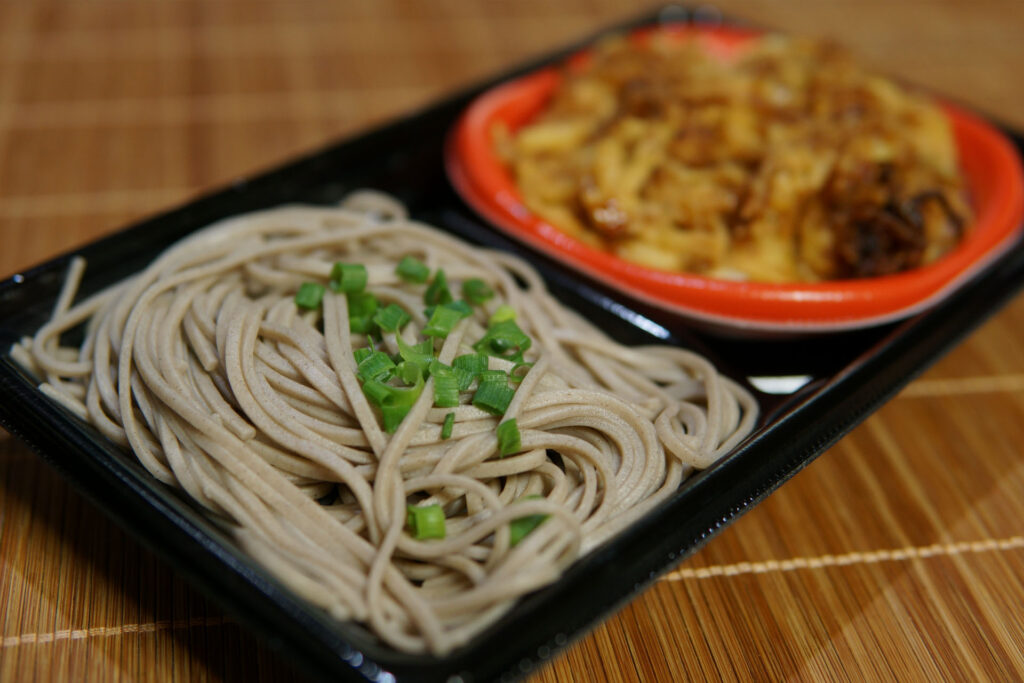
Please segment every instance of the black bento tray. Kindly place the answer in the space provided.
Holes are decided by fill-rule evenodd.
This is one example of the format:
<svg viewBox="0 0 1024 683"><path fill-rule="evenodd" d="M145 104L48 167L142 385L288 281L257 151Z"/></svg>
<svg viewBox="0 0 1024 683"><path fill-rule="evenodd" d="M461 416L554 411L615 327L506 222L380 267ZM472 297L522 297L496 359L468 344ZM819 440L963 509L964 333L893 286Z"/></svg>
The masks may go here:
<svg viewBox="0 0 1024 683"><path fill-rule="evenodd" d="M862 330L789 339L730 338L690 329L684 320L637 303L519 245L488 226L459 199L446 178L443 165L444 140L457 117L474 96L494 84L570 54L596 37L592 37L459 94L424 110L151 219L77 251L89 264L80 295L91 293L144 267L159 251L184 235L223 217L289 202L334 203L352 189L370 187L395 194L419 218L474 242L522 254L536 265L556 295L626 343L663 341L697 349L738 380L756 376L809 376L811 380L793 394L757 394L763 413L758 430L727 458L685 482L677 494L627 531L572 566L558 582L522 599L509 613L465 647L443 658L402 654L383 645L360 625L336 622L298 598L239 551L232 541L179 492L155 481L131 456L45 398L8 355L11 344L45 323L61 285L71 253L0 282L0 424L25 441L105 511L244 624L259 633L312 676L326 680L485 680L514 678L527 673L620 606L799 471L1006 302L1020 287L1024 270L1024 245L1020 242L936 307L903 322ZM674 9L608 29L617 31L666 19L700 21L700 14ZM1006 130L1021 151L1023 138Z"/></svg>

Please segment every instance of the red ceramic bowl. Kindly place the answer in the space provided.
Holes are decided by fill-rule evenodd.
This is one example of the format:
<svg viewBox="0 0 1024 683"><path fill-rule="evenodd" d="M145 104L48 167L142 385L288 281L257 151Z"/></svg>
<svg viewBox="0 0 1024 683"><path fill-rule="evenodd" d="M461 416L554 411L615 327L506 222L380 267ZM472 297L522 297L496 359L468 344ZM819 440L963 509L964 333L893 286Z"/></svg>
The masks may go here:
<svg viewBox="0 0 1024 683"><path fill-rule="evenodd" d="M772 284L729 281L647 268L583 244L531 212L522 201L513 178L498 157L492 144L492 126L500 120L514 131L540 112L562 79L557 68L546 68L496 87L477 98L459 120L449 141L446 161L450 179L468 204L492 223L514 237L588 275L644 301L718 328L782 333L828 331L876 325L906 317L935 304L1013 245L1024 226L1024 173L1014 147L995 127L955 106L943 104L951 124L976 219L957 248L932 264L894 275L819 283ZM711 52L727 56L756 34L745 29L688 27L668 30L681 39L694 39ZM588 57L583 53L570 59L571 68L584 63ZM634 34L636 40L644 40L649 32Z"/></svg>

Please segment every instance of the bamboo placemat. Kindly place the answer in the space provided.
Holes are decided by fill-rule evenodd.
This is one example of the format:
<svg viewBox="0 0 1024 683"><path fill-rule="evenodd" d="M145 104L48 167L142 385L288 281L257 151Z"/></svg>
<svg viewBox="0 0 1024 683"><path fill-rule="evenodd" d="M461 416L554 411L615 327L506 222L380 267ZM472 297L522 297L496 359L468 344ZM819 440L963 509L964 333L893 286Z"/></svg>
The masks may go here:
<svg viewBox="0 0 1024 683"><path fill-rule="evenodd" d="M728 679L953 679L1024 679L1024 298L1017 300L821 458L617 615L536 674L541 681ZM340 3L277 0L204 2L0 1L0 277L96 238L128 222L432 100L446 92L629 15L636 8L618 2ZM298 681L302 676L104 518L15 439L0 433L0 680ZM800 33L837 38L877 67L954 96L1023 128L1024 14L1017 2L839 0L806 4L791 0L719 2L721 10Z"/></svg>

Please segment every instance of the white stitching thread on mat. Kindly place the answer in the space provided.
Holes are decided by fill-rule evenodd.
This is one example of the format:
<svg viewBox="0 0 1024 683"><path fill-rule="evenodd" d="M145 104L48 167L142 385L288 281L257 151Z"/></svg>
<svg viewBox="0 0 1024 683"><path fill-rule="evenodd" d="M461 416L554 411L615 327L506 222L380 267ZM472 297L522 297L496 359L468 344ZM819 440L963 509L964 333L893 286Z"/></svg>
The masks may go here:
<svg viewBox="0 0 1024 683"><path fill-rule="evenodd" d="M810 557L801 557L784 560L770 560L759 562L745 562L696 568L682 568L666 575L663 580L674 581L790 571L801 569L812 569L915 559L971 553L1020 549L1024 548L1024 536L1013 536L1007 538L903 548Z"/></svg>
<svg viewBox="0 0 1024 683"><path fill-rule="evenodd" d="M776 571L787 571L894 561L1004 550L1024 549L1024 535L1006 538L925 546L821 556L739 563L677 570L663 577L663 581L674 581L766 573ZM2 641L3 648L68 640L77 640L198 627L219 626L233 622L228 618L213 616L187 620L169 621L85 629L67 629L49 633L33 633L4 637Z"/></svg>
<svg viewBox="0 0 1024 683"><path fill-rule="evenodd" d="M80 640L98 637L108 637L136 633L147 633L160 631L186 629L196 627L207 627L224 625L232 622L229 618L218 616L207 617L173 621L165 620L142 624L127 624L119 626L97 627L86 629L64 629L49 633L33 633L4 637L2 641L2 648L33 644L45 644L58 641L69 640Z"/></svg>
<svg viewBox="0 0 1024 683"><path fill-rule="evenodd" d="M990 376L981 376L957 378L929 378L916 380L908 385L898 396L902 397L923 397L985 393L1011 392L1024 390L1024 373Z"/></svg>

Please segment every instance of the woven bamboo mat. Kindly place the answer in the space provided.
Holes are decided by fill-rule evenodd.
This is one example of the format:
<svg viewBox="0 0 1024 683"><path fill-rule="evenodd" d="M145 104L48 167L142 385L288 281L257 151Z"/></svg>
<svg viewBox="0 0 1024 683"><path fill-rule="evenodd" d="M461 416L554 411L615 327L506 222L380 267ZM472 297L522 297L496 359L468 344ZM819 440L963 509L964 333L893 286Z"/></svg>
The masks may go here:
<svg viewBox="0 0 1024 683"><path fill-rule="evenodd" d="M1024 302L1020 297L840 443L691 559L536 675L542 681L729 679L1010 680L1024 676ZM636 8L616 2L374 2L340 3L276 0L245 2L0 1L0 278L201 192L423 104L459 86L630 14ZM0 432L0 680L299 681L301 676L102 516L16 440ZM1024 128L1024 91L1017 85L1024 70L1024 15L1018 2L840 0L806 4L791 0L719 2L722 10L800 33L834 37L887 71L940 90Z"/></svg>

